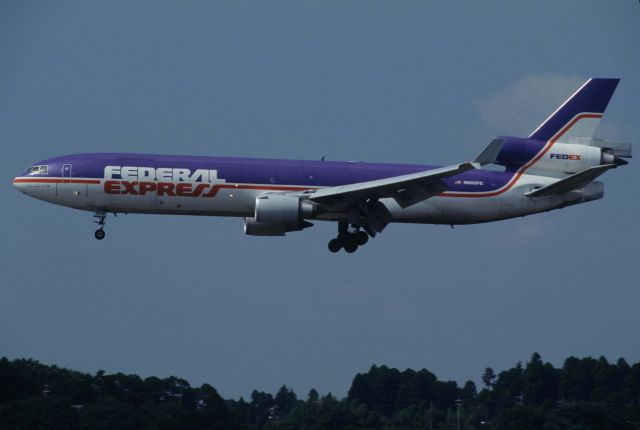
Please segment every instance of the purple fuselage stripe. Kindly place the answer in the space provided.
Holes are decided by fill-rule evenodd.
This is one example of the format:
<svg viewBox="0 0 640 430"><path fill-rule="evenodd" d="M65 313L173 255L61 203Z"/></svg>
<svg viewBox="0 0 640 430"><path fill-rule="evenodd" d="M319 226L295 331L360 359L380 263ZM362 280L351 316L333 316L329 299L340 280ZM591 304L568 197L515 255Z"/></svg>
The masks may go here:
<svg viewBox="0 0 640 430"><path fill-rule="evenodd" d="M288 160L190 156L108 153L96 153L92 154L77 154L52 158L40 161L36 165L49 165L47 177L62 177L62 165L71 164L71 177L104 179L104 168L109 165L163 168L184 168L192 170L203 169L217 170L219 178L231 183L277 185L291 185L315 187L329 187L391 177L433 169L439 167L430 165L351 162ZM451 191L470 192L485 192L497 189L507 184L514 173L479 170L473 170L444 180ZM27 170L21 176L39 177L31 174Z"/></svg>

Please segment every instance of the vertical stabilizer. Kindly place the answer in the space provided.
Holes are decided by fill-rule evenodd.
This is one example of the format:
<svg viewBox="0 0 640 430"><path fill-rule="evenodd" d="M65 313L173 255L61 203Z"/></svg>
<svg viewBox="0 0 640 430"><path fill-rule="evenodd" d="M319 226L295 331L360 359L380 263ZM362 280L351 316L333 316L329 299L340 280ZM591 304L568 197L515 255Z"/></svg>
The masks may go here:
<svg viewBox="0 0 640 430"><path fill-rule="evenodd" d="M554 139L561 143L567 143L570 137L579 137L588 138L592 137L615 90L620 80L607 78L591 78L586 82L554 112L531 134L528 138L547 142Z"/></svg>

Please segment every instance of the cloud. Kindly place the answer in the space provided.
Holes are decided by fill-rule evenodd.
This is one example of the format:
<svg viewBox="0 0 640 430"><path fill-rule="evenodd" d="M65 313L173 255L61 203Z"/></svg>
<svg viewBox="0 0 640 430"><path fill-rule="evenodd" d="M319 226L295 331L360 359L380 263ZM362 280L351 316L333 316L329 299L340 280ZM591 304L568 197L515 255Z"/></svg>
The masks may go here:
<svg viewBox="0 0 640 430"><path fill-rule="evenodd" d="M498 133L504 135L527 136L543 121L567 98L586 81L586 78L575 76L564 76L556 74L545 74L541 75L528 75L491 95L475 103L484 122Z"/></svg>

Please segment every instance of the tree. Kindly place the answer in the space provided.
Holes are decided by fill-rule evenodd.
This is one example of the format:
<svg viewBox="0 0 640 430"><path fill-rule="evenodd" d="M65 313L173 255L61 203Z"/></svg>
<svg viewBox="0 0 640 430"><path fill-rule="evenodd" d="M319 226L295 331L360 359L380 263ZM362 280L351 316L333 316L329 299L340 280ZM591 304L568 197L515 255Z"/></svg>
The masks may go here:
<svg viewBox="0 0 640 430"><path fill-rule="evenodd" d="M261 426L273 417L273 411L275 403L272 394L261 392L254 390L251 395L250 410L250 422L259 426Z"/></svg>
<svg viewBox="0 0 640 430"><path fill-rule="evenodd" d="M312 402L317 402L319 399L319 395L318 391L313 388L308 393L307 401Z"/></svg>
<svg viewBox="0 0 640 430"><path fill-rule="evenodd" d="M599 405L591 403L569 403L551 412L544 426L544 430L598 430L602 429L621 430L632 430L635 428L627 422L620 416L614 413L610 410L605 409Z"/></svg>
<svg viewBox="0 0 640 430"><path fill-rule="evenodd" d="M640 361L631 367L628 373L623 382L623 386L622 387L625 399L626 399L625 403L636 406L640 404Z"/></svg>
<svg viewBox="0 0 640 430"><path fill-rule="evenodd" d="M597 361L589 357L581 359L574 357L568 357L565 361L561 371L560 384L560 398L566 401L587 401L591 399L594 383L594 371Z"/></svg>
<svg viewBox="0 0 640 430"><path fill-rule="evenodd" d="M495 396L495 406L499 409L509 408L517 403L522 403L523 387L523 370L522 365L519 361L515 367L505 371L500 372L494 385L493 389Z"/></svg>
<svg viewBox="0 0 640 430"><path fill-rule="evenodd" d="M527 402L531 402L537 404L541 404L546 401L554 403L558 400L558 376L556 371L550 363L543 364L539 353L534 353L524 372L524 398Z"/></svg>
<svg viewBox="0 0 640 430"><path fill-rule="evenodd" d="M477 389L475 383L470 380L465 383L465 384L460 393L460 397L463 401L467 402L467 401L475 399L477 395Z"/></svg>
<svg viewBox="0 0 640 430"><path fill-rule="evenodd" d="M617 392L620 391L623 379L620 374L616 365L610 365L605 357L601 356L598 360L594 370L594 386L592 394L593 400L601 402L616 402Z"/></svg>
<svg viewBox="0 0 640 430"><path fill-rule="evenodd" d="M542 360L539 354L533 354L525 369L520 363L495 375L494 371L487 372L486 387L479 394L473 381L467 381L462 388L452 381L441 381L425 369L418 371L373 366L370 371L356 376L350 390L350 398L339 400L329 393L321 398L315 389L310 390L306 401L298 400L293 390L283 385L275 394L253 391L250 404L243 399L225 401L211 385L205 384L198 388L190 387L187 381L174 377L161 379L152 376L143 380L136 375L98 373L91 375L41 364L33 360L12 360L0 358L0 429L25 430L37 429L70 430L98 429L219 430L363 429L381 429L405 430L431 427L441 430L455 428L455 399L463 399L462 418L465 429L597 430L629 430L640 427L640 363L630 365L622 358L612 365L603 356L599 359L569 357L559 371ZM560 390L565 402L554 402Z"/></svg>
<svg viewBox="0 0 640 430"><path fill-rule="evenodd" d="M386 366L372 366L367 374L359 374L355 377L348 395L348 400L358 400L363 402L371 409L378 411L384 416L389 417L393 414L398 390L401 381L400 372L396 369L391 369Z"/></svg>
<svg viewBox="0 0 640 430"><path fill-rule="evenodd" d="M545 420L544 412L539 407L533 406L518 406L516 407L504 409L499 415L492 427L493 428L503 430L542 430L544 426Z"/></svg>
<svg viewBox="0 0 640 430"><path fill-rule="evenodd" d="M219 426L223 423L229 423L230 419L230 412L224 399L220 396L215 388L208 384L203 384L197 391L198 414L197 415L200 422L203 427L214 427Z"/></svg>
<svg viewBox="0 0 640 430"><path fill-rule="evenodd" d="M433 399L438 381L434 374L425 369L415 372L403 372L402 377L402 381L397 393L395 410L399 411L412 405L416 405L422 403L429 404L435 399Z"/></svg>
<svg viewBox="0 0 640 430"><path fill-rule="evenodd" d="M496 377L494 370L491 367L487 367L484 372L482 376L482 380L487 389L491 389L493 388Z"/></svg>
<svg viewBox="0 0 640 430"><path fill-rule="evenodd" d="M274 401L274 415L277 417L283 417L287 415L296 405L297 397L293 390L288 389L287 387L283 385L276 394Z"/></svg>

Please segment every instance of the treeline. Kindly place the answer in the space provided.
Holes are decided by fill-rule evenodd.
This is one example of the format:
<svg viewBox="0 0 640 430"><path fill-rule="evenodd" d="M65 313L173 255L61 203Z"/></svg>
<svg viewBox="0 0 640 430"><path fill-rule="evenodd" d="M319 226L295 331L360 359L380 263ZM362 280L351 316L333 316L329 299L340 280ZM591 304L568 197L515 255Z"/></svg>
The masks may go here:
<svg viewBox="0 0 640 430"><path fill-rule="evenodd" d="M441 381L428 370L400 370L374 365L368 372L356 375L346 398L337 400L332 394L320 395L314 388L302 399L284 385L276 394L254 391L249 399L225 400L208 384L193 388L186 380L173 377L162 379L154 377L143 379L136 375L110 374L100 371L93 375L40 364L35 360L0 358L0 429L118 429L200 430L211 429L352 429L482 429L519 430L592 429L631 430L640 428L640 362L630 365L623 359L611 364L604 358L567 358L562 368L556 369L535 353L524 366L520 363L497 374L490 367L484 370L480 391L471 380L461 386L451 381Z"/></svg>

